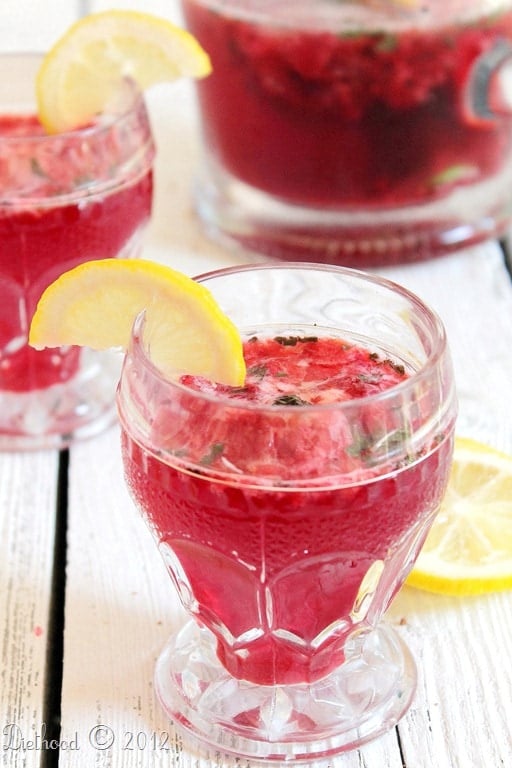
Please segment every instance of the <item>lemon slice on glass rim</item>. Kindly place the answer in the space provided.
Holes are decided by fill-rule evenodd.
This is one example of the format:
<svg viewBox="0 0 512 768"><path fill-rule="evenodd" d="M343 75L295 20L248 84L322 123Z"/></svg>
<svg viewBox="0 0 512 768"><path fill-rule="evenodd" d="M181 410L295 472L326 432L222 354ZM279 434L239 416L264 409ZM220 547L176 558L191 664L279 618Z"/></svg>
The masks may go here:
<svg viewBox="0 0 512 768"><path fill-rule="evenodd" d="M512 588L512 457L486 445L468 438L457 438L451 474L445 498L413 569L407 579L406 584L433 592L452 595L470 595Z"/></svg>
<svg viewBox="0 0 512 768"><path fill-rule="evenodd" d="M181 77L200 78L207 76L211 70L209 57L192 34L165 19L138 11L109 10L87 15L71 26L44 57L36 78L36 96L39 119L48 133L60 132L86 124L115 100L124 79L131 78L141 90L160 82L171 82Z"/></svg>
<svg viewBox="0 0 512 768"><path fill-rule="evenodd" d="M45 289L39 301L30 327L29 344L37 349L70 345L84 346L99 350L118 348L125 351L128 347L134 320L144 310L146 314L146 331L151 343L148 355L152 363L166 375L172 378L181 373L204 376L213 381L234 386L243 384L246 371L241 338L237 328L222 311L208 289L185 275L164 265L141 259L104 259L86 262L64 273Z"/></svg>

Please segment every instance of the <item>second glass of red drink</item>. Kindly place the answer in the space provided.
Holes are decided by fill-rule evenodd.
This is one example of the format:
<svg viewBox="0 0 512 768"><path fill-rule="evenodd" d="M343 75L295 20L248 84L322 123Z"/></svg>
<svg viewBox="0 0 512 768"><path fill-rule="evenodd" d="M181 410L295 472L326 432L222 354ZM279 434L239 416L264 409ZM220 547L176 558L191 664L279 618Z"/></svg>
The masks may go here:
<svg viewBox="0 0 512 768"><path fill-rule="evenodd" d="M91 436L112 422L115 415L114 394L119 371L116 357L72 347L37 351L27 345L28 331L34 310L43 290L63 272L90 259L137 255L151 211L153 142L143 98L128 81L121 90L119 103L111 113L98 116L92 124L65 133L46 135L35 114L35 77L42 57L25 54L4 54L0 59L0 449L7 450L64 447L79 437Z"/></svg>

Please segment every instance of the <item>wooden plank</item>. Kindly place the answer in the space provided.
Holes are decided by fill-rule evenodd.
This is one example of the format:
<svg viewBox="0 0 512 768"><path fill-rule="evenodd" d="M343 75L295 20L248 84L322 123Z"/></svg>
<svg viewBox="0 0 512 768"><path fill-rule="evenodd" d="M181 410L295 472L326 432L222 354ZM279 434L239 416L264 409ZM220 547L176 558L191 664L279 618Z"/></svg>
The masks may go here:
<svg viewBox="0 0 512 768"><path fill-rule="evenodd" d="M425 594L406 587L398 597L390 611L390 617L405 618L407 625L406 636L415 653L421 672L418 694L410 712L400 724L399 728L406 765L416 768L466 768L470 766L506 766L512 764L512 745L510 723L506 702L510 700L512 689L512 664L510 658L510 641L512 626L512 596L510 592L481 597L458 599Z"/></svg>
<svg viewBox="0 0 512 768"><path fill-rule="evenodd" d="M0 725L2 766L31 768L38 766L41 758L41 741L35 745L36 736L43 737L48 724L44 722L45 677L47 643L49 639L49 610L51 597L58 458L54 452L32 454L0 454L0 616L1 640L0 695Z"/></svg>
<svg viewBox="0 0 512 768"><path fill-rule="evenodd" d="M415 703L399 728L406 765L416 768L466 768L470 766L496 766L512 764L512 738L506 702L512 698L512 666L510 647L512 624L512 592L506 592L482 597L459 599L430 595L405 587L389 611L390 620L405 620L403 630L420 663L420 683ZM384 270L386 274L412 289L438 310L446 326L453 357L460 402L458 433L481 440L512 454L512 407L510 403L510 383L512 379L512 322L512 285L497 244L489 243L478 248L434 263Z"/></svg>
<svg viewBox="0 0 512 768"><path fill-rule="evenodd" d="M95 440L73 448L70 472L69 550L62 714L62 738L72 738L76 733L81 750L73 755L73 766L117 766L158 765L179 749L173 732L157 707L153 697L152 674L156 657L176 621L170 582L149 533L132 504L123 482L117 427ZM143 738L147 739L143 750L138 748Z"/></svg>
<svg viewBox="0 0 512 768"><path fill-rule="evenodd" d="M52 724L44 721L46 693L45 688L51 681L46 679L47 647L51 637L50 616L58 466L58 456L55 452L0 454L0 609L1 643L0 702L1 764L10 768L39 766L44 757L42 741L52 733ZM2 0L0 7L0 49L5 52L18 50L37 51L47 49L78 15L82 0L48 0L42 4L27 0Z"/></svg>

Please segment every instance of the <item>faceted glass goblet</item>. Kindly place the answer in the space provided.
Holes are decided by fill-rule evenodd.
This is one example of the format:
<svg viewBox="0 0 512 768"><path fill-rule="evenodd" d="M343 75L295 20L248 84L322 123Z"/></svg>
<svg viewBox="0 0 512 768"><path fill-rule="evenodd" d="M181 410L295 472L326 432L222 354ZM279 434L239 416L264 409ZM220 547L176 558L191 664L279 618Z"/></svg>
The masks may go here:
<svg viewBox="0 0 512 768"><path fill-rule="evenodd" d="M198 278L237 325L244 339L342 339L348 348L365 350L366 360L385 360L407 376L379 393L310 405L283 400L269 406L247 400L243 392L213 387L196 390L186 378L166 379L150 362L151 336L143 314L137 319L123 369L118 396L125 475L130 492L152 531L180 598L192 618L162 652L156 671L156 688L166 713L203 742L241 756L267 760L310 760L351 748L390 729L408 708L415 689L415 664L398 634L380 619L411 569L443 498L450 467L456 407L453 374L444 330L439 318L413 294L383 279L343 268L293 264L250 266L219 271Z"/></svg>

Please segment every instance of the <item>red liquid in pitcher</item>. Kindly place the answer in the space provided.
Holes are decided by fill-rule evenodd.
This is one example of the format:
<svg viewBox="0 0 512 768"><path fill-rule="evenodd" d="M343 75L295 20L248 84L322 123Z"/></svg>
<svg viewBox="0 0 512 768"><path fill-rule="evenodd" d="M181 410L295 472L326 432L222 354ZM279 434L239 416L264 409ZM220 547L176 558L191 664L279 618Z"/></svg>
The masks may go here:
<svg viewBox="0 0 512 768"><path fill-rule="evenodd" d="M27 346L28 331L33 313L43 290L63 272L85 261L117 256L149 218L152 192L152 176L150 171L138 172L131 178L126 177L103 192L89 196L80 193L80 169L76 167L73 147L66 153L65 142L69 140L63 135L63 147L58 157L41 154L32 157L9 155L2 142L2 136L11 137L17 135L22 139L43 133L35 117L3 116L0 120L0 188L12 187L14 177L19 173L19 185L24 193L13 202L15 194L9 191L9 204L0 198L0 389L21 392L45 387L68 380L77 370L80 352L78 348L36 351ZM89 170L98 183L107 181L112 161L112 140L106 131L95 158L88 160ZM84 177L83 182L90 185L91 179Z"/></svg>
<svg viewBox="0 0 512 768"><path fill-rule="evenodd" d="M199 398L185 388L178 394L178 412L164 405L154 421L151 451L143 447L131 437L126 424L123 429L123 455L128 486L153 531L186 607L210 628L217 637L219 658L232 675L261 684L306 682L323 677L343 661L345 640L357 623L372 624L372 603L386 605L399 587L425 534L424 521L432 516L445 489L451 441L441 439L420 455L376 469L371 466L371 444L384 429L392 435L392 412L381 402L367 412L356 435L341 408L304 409L306 403L335 403L373 395L406 379L403 368L364 349L333 339L280 338L251 340L244 345L248 372L246 387L231 390L195 377L183 377L186 387L208 393L213 397ZM226 400L219 416L216 394L233 401L233 408ZM255 404L275 404L276 408L251 409Z"/></svg>
<svg viewBox="0 0 512 768"><path fill-rule="evenodd" d="M472 185L495 174L509 158L512 150L512 120L504 115L488 119L478 118L469 106L470 73L478 61L499 46L512 45L512 12L498 13L469 22L433 28L405 28L396 32L378 31L327 31L290 28L228 16L221 8L209 9L206 3L184 0L184 10L188 25L212 58L213 74L197 85L204 118L205 143L219 164L239 180L291 204L325 209L350 208L381 210L424 203L440 198L459 186Z"/></svg>

